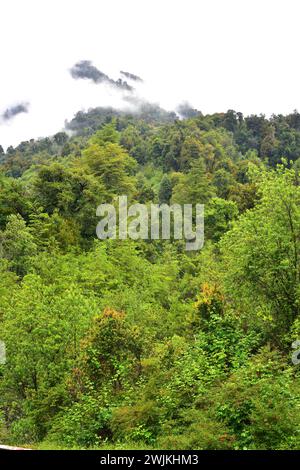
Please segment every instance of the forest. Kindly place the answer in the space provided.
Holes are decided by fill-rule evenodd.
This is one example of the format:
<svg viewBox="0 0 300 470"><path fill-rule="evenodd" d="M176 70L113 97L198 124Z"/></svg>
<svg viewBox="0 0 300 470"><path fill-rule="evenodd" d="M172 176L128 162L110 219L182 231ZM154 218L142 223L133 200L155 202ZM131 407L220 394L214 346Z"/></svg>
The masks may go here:
<svg viewBox="0 0 300 470"><path fill-rule="evenodd" d="M184 103L176 113L166 111L155 105L142 103L136 112L119 111L112 108L97 108L78 112L62 131L49 137L23 142L6 150L0 147L0 339L6 346L6 362L0 365L0 443L42 449L230 449L234 450L295 449L300 448L300 368L292 360L292 344L300 338L300 114L296 111L288 115L245 115L235 111L206 115ZM204 204L205 240L202 250L187 252L184 240L98 240L96 208L102 203L113 203L123 193L131 203Z"/></svg>

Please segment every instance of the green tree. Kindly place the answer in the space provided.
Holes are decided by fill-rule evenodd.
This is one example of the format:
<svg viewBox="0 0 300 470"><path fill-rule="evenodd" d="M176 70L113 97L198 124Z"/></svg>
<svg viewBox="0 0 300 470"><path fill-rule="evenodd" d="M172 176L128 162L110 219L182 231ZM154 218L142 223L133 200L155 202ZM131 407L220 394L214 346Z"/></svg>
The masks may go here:
<svg viewBox="0 0 300 470"><path fill-rule="evenodd" d="M219 241L222 236L229 230L231 226L233 221L238 218L238 208L236 203L232 201L227 201L223 199L219 198L212 198L209 203L205 209L205 235L211 239L215 242Z"/></svg>
<svg viewBox="0 0 300 470"><path fill-rule="evenodd" d="M170 201L172 196L172 185L170 180L167 175L164 175L161 181L159 188L158 199L159 197L159 204L169 204Z"/></svg>
<svg viewBox="0 0 300 470"><path fill-rule="evenodd" d="M93 134L89 141L91 145L95 144L100 145L104 145L107 143L111 143L118 144L120 140L120 135L118 131L116 129L116 123L114 119L112 122L105 125L99 130Z"/></svg>
<svg viewBox="0 0 300 470"><path fill-rule="evenodd" d="M36 254L37 250L37 246L31 233L30 229L26 224L23 218L19 215L9 215L5 230L0 232L0 256L8 260L11 268L19 275L24 275L29 266L30 258Z"/></svg>
<svg viewBox="0 0 300 470"><path fill-rule="evenodd" d="M88 171L98 178L99 178L109 194L125 194L129 195L133 193L135 181L132 176L136 163L118 144L112 143L107 143L104 145L100 145L95 143L88 146L83 152L83 157L80 164L84 164Z"/></svg>
<svg viewBox="0 0 300 470"><path fill-rule="evenodd" d="M0 408L5 414L7 423L11 425L14 436L21 442L26 442L40 439L44 436L53 414L59 410L63 403L69 403L66 379L76 363L80 350L80 340L90 324L90 319L96 314L97 308L95 301L92 297L88 298L73 284L45 285L38 275L27 275L23 281L11 294L11 298L4 310L1 337L5 341L7 353L7 362L0 385Z"/></svg>
<svg viewBox="0 0 300 470"><path fill-rule="evenodd" d="M248 320L260 319L267 329L273 332L273 339L280 342L280 335L287 331L299 314L299 285L300 265L299 261L300 245L300 189L295 184L295 174L293 170L284 170L280 167L277 172L264 172L260 175L258 184L260 197L259 203L251 210L242 215L231 231L226 234L221 243L224 262L226 267L225 282L230 297L244 312L248 312Z"/></svg>
<svg viewBox="0 0 300 470"><path fill-rule="evenodd" d="M208 175L207 175L204 163L202 159L199 159L194 161L191 165L191 169L189 173L181 177L178 182L173 189L172 202L182 204L191 204L200 203L204 204L214 195L214 191L210 180Z"/></svg>

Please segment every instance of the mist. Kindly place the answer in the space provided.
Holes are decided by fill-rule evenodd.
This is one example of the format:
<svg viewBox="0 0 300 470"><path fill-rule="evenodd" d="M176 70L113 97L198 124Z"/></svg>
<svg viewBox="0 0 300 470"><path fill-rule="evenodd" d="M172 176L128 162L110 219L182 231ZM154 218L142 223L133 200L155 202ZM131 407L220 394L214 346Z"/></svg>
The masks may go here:
<svg viewBox="0 0 300 470"><path fill-rule="evenodd" d="M81 60L74 65L70 70L71 76L75 79L79 79L90 80L96 84L106 84L113 88L115 88L127 91L133 91L134 89L125 81L120 78L116 81L114 80L94 66L91 61L87 60ZM128 78L138 79L138 77L127 72Z"/></svg>
<svg viewBox="0 0 300 470"><path fill-rule="evenodd" d="M64 129L66 122L71 120L78 111L83 111L100 106L113 108L131 113L137 111L147 103L162 105L159 94L151 85L132 72L117 72L113 70L109 73L103 72L88 59L76 61L72 66L66 65L57 69L50 67L42 79L38 80L39 74L34 77L37 85L33 93L23 93L27 100L30 96L30 105L25 101L16 105L6 105L0 109L0 144L5 150L10 146L17 146L20 142L52 135ZM176 105L170 107L166 110L175 110ZM126 76L126 81L121 79L120 75Z"/></svg>
<svg viewBox="0 0 300 470"><path fill-rule="evenodd" d="M124 71L120 71L120 74L124 76L128 79L136 82L143 82L143 79L136 75L129 72Z"/></svg>
<svg viewBox="0 0 300 470"><path fill-rule="evenodd" d="M5 110L1 116L0 117L0 122L2 121L6 122L9 121L19 114L26 113L28 113L29 107L29 103L18 103L20 104L13 105Z"/></svg>
<svg viewBox="0 0 300 470"><path fill-rule="evenodd" d="M0 132L0 144L5 148L33 138L51 135L64 128L65 120L71 120L76 112L100 106L110 106L123 109L134 104L127 101L129 97L156 103L168 111L175 110L181 102L188 101L191 107L206 113L221 112L231 109L248 114L286 114L300 108L300 97L298 90L300 67L296 58L298 54L298 22L300 7L298 0L268 0L262 1L216 0L188 0L188 4L178 0L159 2L134 0L109 2L69 0L47 0L40 2L33 0L2 0L0 7L1 18L0 41L3 46L1 54L0 95L0 116L12 107L21 103L30 103L29 111L15 114L10 120L1 119ZM84 63L91 77L80 77Z"/></svg>

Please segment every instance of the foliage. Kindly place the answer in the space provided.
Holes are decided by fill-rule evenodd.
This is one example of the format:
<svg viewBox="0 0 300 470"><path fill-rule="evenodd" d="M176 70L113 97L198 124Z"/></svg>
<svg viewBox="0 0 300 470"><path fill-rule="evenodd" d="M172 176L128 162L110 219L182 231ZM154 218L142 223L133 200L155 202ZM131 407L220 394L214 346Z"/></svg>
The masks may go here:
<svg viewBox="0 0 300 470"><path fill-rule="evenodd" d="M66 125L73 135L60 132L51 137L25 142L4 152L0 146L0 337L6 344L7 362L0 365L0 441L42 448L108 448L221 449L299 449L300 371L291 361L291 345L300 335L300 191L299 181L300 149L300 116L298 111L286 116L245 116L233 110L206 116L185 104L177 110L183 119L156 106L141 102L136 113L100 108L79 113ZM205 245L199 252L186 252L182 240L96 240L97 206L104 202L111 202L124 193L131 202L147 203L205 203Z"/></svg>

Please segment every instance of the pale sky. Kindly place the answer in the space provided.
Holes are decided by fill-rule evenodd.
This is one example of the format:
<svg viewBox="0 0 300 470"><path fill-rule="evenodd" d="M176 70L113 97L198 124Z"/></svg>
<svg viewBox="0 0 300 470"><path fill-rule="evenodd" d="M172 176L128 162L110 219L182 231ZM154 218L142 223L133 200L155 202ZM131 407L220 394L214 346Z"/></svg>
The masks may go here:
<svg viewBox="0 0 300 470"><path fill-rule="evenodd" d="M234 109L246 113L288 113L300 108L300 83L299 36L300 0L81 0L0 0L1 69L0 74L0 116L9 106L22 102L30 102L30 113L17 116L8 123L0 123L0 144L4 147L17 144L22 140L50 135L62 129L65 119L71 119L76 111L103 105L122 106L122 95L104 86L72 79L68 70L78 60L90 60L102 71L116 79L121 69L144 77L145 84L139 91L140 95L157 102L171 111L179 103L186 100L205 113L218 112Z"/></svg>

